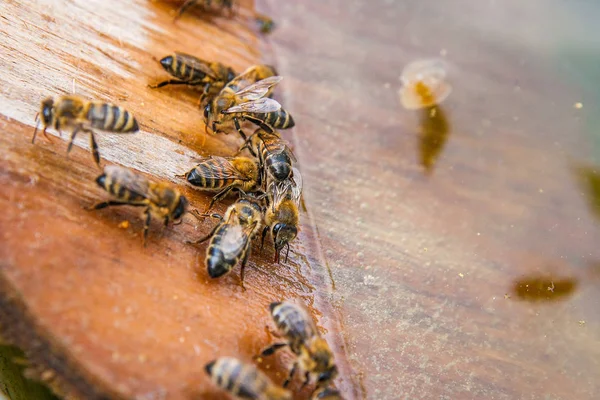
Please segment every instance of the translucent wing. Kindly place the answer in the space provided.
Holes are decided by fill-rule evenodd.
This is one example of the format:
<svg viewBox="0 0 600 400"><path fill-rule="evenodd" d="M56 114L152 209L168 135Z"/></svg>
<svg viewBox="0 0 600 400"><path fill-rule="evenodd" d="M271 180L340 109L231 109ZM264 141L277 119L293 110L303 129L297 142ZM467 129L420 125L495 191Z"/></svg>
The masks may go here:
<svg viewBox="0 0 600 400"><path fill-rule="evenodd" d="M248 243L248 235L244 231L243 227L236 223L227 225L225 232L221 235L221 249L225 254L230 255L237 255L241 253Z"/></svg>
<svg viewBox="0 0 600 400"><path fill-rule="evenodd" d="M205 61L184 53L174 52L179 60L193 68L202 72L208 76L214 79L219 78L215 74L215 72L210 68L209 63Z"/></svg>
<svg viewBox="0 0 600 400"><path fill-rule="evenodd" d="M255 113L266 113L273 112L277 111L281 109L281 105L276 101L270 98L263 98L257 100L251 101L234 106L227 109L222 112L227 113L250 112Z"/></svg>
<svg viewBox="0 0 600 400"><path fill-rule="evenodd" d="M245 87L238 91L236 95L246 100L255 100L259 99L263 97L268 93L270 88L279 83L283 78L279 76L272 76Z"/></svg>
<svg viewBox="0 0 600 400"><path fill-rule="evenodd" d="M143 197L147 198L151 197L151 193L149 189L150 185L147 179L141 175L139 175L128 169L120 166L112 165L104 167L104 172L106 176L126 189Z"/></svg>
<svg viewBox="0 0 600 400"><path fill-rule="evenodd" d="M239 172L232 163L230 158L215 156L213 156L198 164L195 169L195 173L201 176L209 178L228 179L245 179L246 177Z"/></svg>
<svg viewBox="0 0 600 400"><path fill-rule="evenodd" d="M291 189L291 194L292 200L293 200L298 204L299 204L302 193L303 187L303 183L302 176L300 172L296 167L292 168L293 172L293 175L291 179L293 182Z"/></svg>

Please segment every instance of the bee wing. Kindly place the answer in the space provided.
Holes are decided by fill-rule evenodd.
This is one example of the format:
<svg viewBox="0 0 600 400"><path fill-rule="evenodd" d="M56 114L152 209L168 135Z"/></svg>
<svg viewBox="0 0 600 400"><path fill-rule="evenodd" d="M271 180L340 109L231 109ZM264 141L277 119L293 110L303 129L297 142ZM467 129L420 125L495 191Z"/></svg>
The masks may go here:
<svg viewBox="0 0 600 400"><path fill-rule="evenodd" d="M128 190L146 198L152 197L149 188L149 181L141 175L139 175L128 169L117 165L109 165L104 168L104 173L114 181Z"/></svg>
<svg viewBox="0 0 600 400"><path fill-rule="evenodd" d="M263 97L268 93L270 88L275 85L279 83L283 78L279 76L272 76L245 87L240 90L236 92L236 96L246 100L255 100L259 99Z"/></svg>
<svg viewBox="0 0 600 400"><path fill-rule="evenodd" d="M236 169L231 161L231 159L223 157L214 156L209 158L205 161L198 165L203 165L204 169L197 168L196 171L198 174L203 173L208 177L217 177L221 179L244 179L245 177Z"/></svg>
<svg viewBox="0 0 600 400"><path fill-rule="evenodd" d="M273 187L271 193L271 203L273 208L284 200L289 199L293 200L297 205L299 205L302 192L302 178L300 173L298 169L293 168L293 177L281 182L276 183Z"/></svg>
<svg viewBox="0 0 600 400"><path fill-rule="evenodd" d="M235 106L229 108L223 111L225 113L251 112L254 113L266 113L273 112L277 111L281 109L281 105L277 101L270 98L262 98L260 99L251 101L244 103L239 104Z"/></svg>
<svg viewBox="0 0 600 400"><path fill-rule="evenodd" d="M239 254L242 252L248 241L248 236L241 225L237 223L227 225L227 229L226 229L221 238L221 250L226 254Z"/></svg>
<svg viewBox="0 0 600 400"><path fill-rule="evenodd" d="M187 54L179 52L175 52L178 58L186 64L193 68L201 71L208 76L214 79L218 79L215 73L210 67L208 62Z"/></svg>
<svg viewBox="0 0 600 400"><path fill-rule="evenodd" d="M300 172L296 167L292 168L293 174L293 175L291 179L293 182L291 189L292 199L298 204L300 203L300 199L302 194L303 187L303 183L302 176Z"/></svg>

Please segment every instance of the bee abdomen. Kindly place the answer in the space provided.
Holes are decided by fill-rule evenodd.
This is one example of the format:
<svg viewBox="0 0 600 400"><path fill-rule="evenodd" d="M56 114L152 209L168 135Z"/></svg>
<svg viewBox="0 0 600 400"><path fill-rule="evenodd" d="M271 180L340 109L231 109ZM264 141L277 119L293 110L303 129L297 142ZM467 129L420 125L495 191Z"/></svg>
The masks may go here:
<svg viewBox="0 0 600 400"><path fill-rule="evenodd" d="M294 127L295 123L291 115L285 109L281 108L281 109L275 112L269 114L269 120L267 124L276 129L288 129Z"/></svg>
<svg viewBox="0 0 600 400"><path fill-rule="evenodd" d="M212 278L217 278L222 276L230 272L234 265L226 260L225 256L222 250L215 246L211 245L208 250L206 260L206 264L209 275Z"/></svg>
<svg viewBox="0 0 600 400"><path fill-rule="evenodd" d="M230 178L222 178L218 176L215 176L213 172L206 166L202 164L200 164L197 166L188 173L186 179L191 185L207 189L218 189L234 183L235 180Z"/></svg>
<svg viewBox="0 0 600 400"><path fill-rule="evenodd" d="M243 364L234 358L224 357L211 362L206 367L207 371L218 386L243 399L258 399L264 392L268 383L253 367Z"/></svg>
<svg viewBox="0 0 600 400"><path fill-rule="evenodd" d="M106 103L92 103L87 116L92 128L100 129L100 130L123 133L128 133L137 132L139 129L138 123L131 113L121 107Z"/></svg>
<svg viewBox="0 0 600 400"><path fill-rule="evenodd" d="M144 200L144 197L136 193L129 190L124 186L110 176L105 174L101 174L96 180L97 184L109 193L119 199L126 201L139 201Z"/></svg>
<svg viewBox="0 0 600 400"><path fill-rule="evenodd" d="M301 341L303 338L311 336L309 324L305 319L301 311L293 303L282 302L284 303L275 303L271 305L271 313L275 323L279 331L290 340L292 352L298 347L296 343Z"/></svg>

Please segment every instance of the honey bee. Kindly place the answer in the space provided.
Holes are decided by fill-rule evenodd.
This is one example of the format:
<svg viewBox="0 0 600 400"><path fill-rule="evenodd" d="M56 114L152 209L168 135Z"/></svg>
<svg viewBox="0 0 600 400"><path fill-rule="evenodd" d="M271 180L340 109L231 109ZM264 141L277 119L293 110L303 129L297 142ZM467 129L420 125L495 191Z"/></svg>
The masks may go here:
<svg viewBox="0 0 600 400"><path fill-rule="evenodd" d="M271 33L275 26L273 19L265 15L261 14L256 14L255 19L260 31L261 32L266 34Z"/></svg>
<svg viewBox="0 0 600 400"><path fill-rule="evenodd" d="M206 9L210 8L214 2L216 7L223 9L227 9L230 15L234 14L233 11L234 0L186 0L176 13L175 20L176 20L185 12L192 6L200 6Z"/></svg>
<svg viewBox="0 0 600 400"><path fill-rule="evenodd" d="M291 400L292 396L289 391L273 384L271 380L254 366L250 364L246 364L234 358L228 357L222 357L208 363L204 368L215 384L219 387L227 391L235 397L239 399L264 400Z"/></svg>
<svg viewBox="0 0 600 400"><path fill-rule="evenodd" d="M278 134L268 132L259 128L253 133L240 150L247 148L260 162L260 168L263 172L262 182L268 181L276 183L286 180L292 176L292 162L296 161L295 157L285 141L280 138Z"/></svg>
<svg viewBox="0 0 600 400"><path fill-rule="evenodd" d="M259 203L250 197L242 197L228 208L223 218L215 213L210 216L221 220L208 235L198 240L186 242L190 244L197 244L210 239L206 255L205 262L210 278L217 278L229 273L241 259L241 266L240 279L242 288L244 288L244 270L250 254L251 242L261 227L263 210Z"/></svg>
<svg viewBox="0 0 600 400"><path fill-rule="evenodd" d="M265 227L262 233L263 242L268 230L273 238L275 253L275 261L279 263L281 250L287 245L286 261L289 254L289 243L295 239L298 233L299 227L299 207L302 190L302 180L300 172L295 168L293 168L293 177L273 185L268 185L270 188L268 192L268 205L265 212Z"/></svg>
<svg viewBox="0 0 600 400"><path fill-rule="evenodd" d="M62 135L61 128L71 128L71 135L67 149L67 154L71 151L75 137L80 132L90 133L90 146L94 161L100 166L100 157L93 129L118 133L134 133L139 131L138 123L131 113L123 108L112 104L96 101L89 101L74 95L65 95L67 96L49 97L41 101L40 118L36 117L37 123L32 140L34 144L40 120L44 127L42 132L46 138L50 139L46 132L48 126L52 127Z"/></svg>
<svg viewBox="0 0 600 400"><path fill-rule="evenodd" d="M410 110L430 107L434 105L439 104L447 98L452 91L452 87L445 81L446 75L446 67L443 61L436 59L427 59L413 62L407 65L404 69L400 78L402 83L399 93L402 106Z"/></svg>
<svg viewBox="0 0 600 400"><path fill-rule="evenodd" d="M240 125L240 120L247 120L270 132L276 129L286 129L291 128L296 124L288 112L284 110L278 102L268 97L271 93L272 88L283 79L278 76L270 76L252 83L254 78L259 77L260 71L266 69L262 66L258 71L252 67L243 74L226 84L219 94L210 101L205 108L204 113L206 127L210 126L213 132L217 133L221 131L216 126L232 120L238 133L246 140L246 136Z"/></svg>
<svg viewBox="0 0 600 400"><path fill-rule="evenodd" d="M202 92L201 101L206 97L210 99L215 95L223 88L225 84L232 80L236 75L232 69L219 62L209 62L181 52L176 52L159 60L164 69L176 79L172 79L161 82L155 85L150 85L151 88L158 88L170 85L202 86Z"/></svg>
<svg viewBox="0 0 600 400"><path fill-rule="evenodd" d="M96 180L98 185L117 199L96 203L87 209L96 210L112 206L129 205L137 207L144 207L145 222L143 230L143 242L145 247L152 214L163 220L166 227L170 221L179 221L187 210L188 202L180 192L166 184L154 182L123 167L112 165L104 167L104 172Z"/></svg>
<svg viewBox="0 0 600 400"><path fill-rule="evenodd" d="M269 356L281 348L288 347L297 358L283 386L285 389L288 385L299 367L305 378L303 387L311 381L311 377L316 377L317 389L325 387L337 376L338 372L331 350L327 342L320 335L313 320L305 308L288 301L271 303L269 308L278 331L286 341L282 343L275 343L263 350L259 356Z"/></svg>
<svg viewBox="0 0 600 400"><path fill-rule="evenodd" d="M338 390L330 387L329 388L325 388L319 389L315 391L312 397L312 400L343 400L343 398Z"/></svg>
<svg viewBox="0 0 600 400"><path fill-rule="evenodd" d="M215 203L219 201L227 195L231 190L236 189L240 190L245 193L253 191L260 186L259 167L255 161L246 157L239 157L227 158L215 156L211 157L198 164L184 175L187 181L192 185L203 190L214 191L219 191L212 199L207 210L211 209Z"/></svg>

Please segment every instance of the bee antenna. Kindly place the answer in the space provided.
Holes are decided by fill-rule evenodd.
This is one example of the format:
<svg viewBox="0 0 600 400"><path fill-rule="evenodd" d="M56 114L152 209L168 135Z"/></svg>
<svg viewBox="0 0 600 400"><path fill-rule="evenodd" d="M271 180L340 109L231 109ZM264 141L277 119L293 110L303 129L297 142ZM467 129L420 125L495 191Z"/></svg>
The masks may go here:
<svg viewBox="0 0 600 400"><path fill-rule="evenodd" d="M31 143L33 144L35 140L39 126L40 122L41 122L39 118L39 113L37 113L36 116L36 126L34 130L34 132Z"/></svg>
<svg viewBox="0 0 600 400"><path fill-rule="evenodd" d="M287 263L290 250L290 246L289 243L286 243L287 247L286 258L285 262Z"/></svg>

